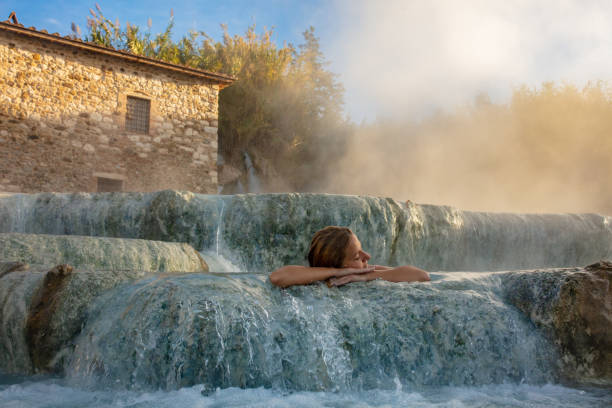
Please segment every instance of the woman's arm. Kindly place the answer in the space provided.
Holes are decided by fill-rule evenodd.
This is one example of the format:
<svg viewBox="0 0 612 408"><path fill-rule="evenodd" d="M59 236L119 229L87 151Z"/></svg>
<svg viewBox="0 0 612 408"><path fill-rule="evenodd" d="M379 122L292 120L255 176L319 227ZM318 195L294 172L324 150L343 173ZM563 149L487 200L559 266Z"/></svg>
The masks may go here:
<svg viewBox="0 0 612 408"><path fill-rule="evenodd" d="M358 275L353 274L345 276L330 279L330 284L333 286L340 286L349 283L367 281L381 278L388 281L395 282L417 282L430 281L429 274L424 270L408 265L393 268L384 266L376 266L374 271Z"/></svg>
<svg viewBox="0 0 612 408"><path fill-rule="evenodd" d="M269 277L272 284L283 288L294 285L306 285L318 281L322 281L334 277L340 277L348 275L357 276L375 271L375 266L371 266L367 268L360 269L352 268L333 268L309 267L294 265L288 265L280 268L272 272Z"/></svg>

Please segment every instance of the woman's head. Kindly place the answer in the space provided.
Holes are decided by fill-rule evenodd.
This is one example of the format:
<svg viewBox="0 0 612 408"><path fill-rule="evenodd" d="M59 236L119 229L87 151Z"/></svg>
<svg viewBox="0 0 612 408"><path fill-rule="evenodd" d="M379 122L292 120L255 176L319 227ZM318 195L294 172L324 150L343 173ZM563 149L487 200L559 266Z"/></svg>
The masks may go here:
<svg viewBox="0 0 612 408"><path fill-rule="evenodd" d="M316 232L312 239L308 255L308 259L310 267L323 267L342 268L346 267L359 268L363 268L367 267L367 262L370 258L369 254L362 250L361 245L358 239L348 227L328 226Z"/></svg>

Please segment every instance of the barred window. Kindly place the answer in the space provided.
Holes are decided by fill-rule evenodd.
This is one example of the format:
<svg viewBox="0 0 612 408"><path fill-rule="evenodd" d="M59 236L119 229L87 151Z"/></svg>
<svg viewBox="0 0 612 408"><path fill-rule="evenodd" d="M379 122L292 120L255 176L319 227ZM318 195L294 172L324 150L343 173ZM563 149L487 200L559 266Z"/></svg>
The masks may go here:
<svg viewBox="0 0 612 408"><path fill-rule="evenodd" d="M123 190L123 181L121 180L107 178L101 177L97 177L97 192L117 192Z"/></svg>
<svg viewBox="0 0 612 408"><path fill-rule="evenodd" d="M126 121L126 131L149 134L150 103L150 101L146 99L129 96L127 98Z"/></svg>

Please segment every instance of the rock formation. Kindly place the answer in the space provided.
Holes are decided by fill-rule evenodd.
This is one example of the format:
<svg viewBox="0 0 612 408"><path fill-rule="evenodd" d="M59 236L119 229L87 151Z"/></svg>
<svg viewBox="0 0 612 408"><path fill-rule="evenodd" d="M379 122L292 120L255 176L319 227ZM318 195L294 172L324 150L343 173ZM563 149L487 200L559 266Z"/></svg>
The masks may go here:
<svg viewBox="0 0 612 408"><path fill-rule="evenodd" d="M564 378L574 381L587 381L612 383L612 262L602 261L583 268L527 272L512 272L505 277L504 292L507 299L529 317L531 321L548 335L559 348L560 358L559 365Z"/></svg>
<svg viewBox="0 0 612 408"><path fill-rule="evenodd" d="M247 271L271 270L286 264L303 263L313 233L326 225L344 225L353 229L375 262L381 264L413 264L428 270L463 271L492 271L577 266L612 257L612 217L592 214L511 214L462 211L451 207L399 203L389 198L346 196L322 194L245 194L230 196L213 196L167 190L151 193L98 194L71 194L49 193L0 197L0 232L16 232L65 235L85 235L128 238L188 243L198 250L218 250Z"/></svg>
<svg viewBox="0 0 612 408"><path fill-rule="evenodd" d="M91 237L5 233L0 235L0 328L0 369L10 373L26 373L62 371L63 359L70 354L73 346L72 341L79 332L87 316L87 309L92 301L118 285L158 273L208 272L208 266L197 251L187 244L128 239Z"/></svg>
<svg viewBox="0 0 612 408"><path fill-rule="evenodd" d="M48 265L52 266L67 263L76 268L107 270L119 270L123 269L138 270L153 272L208 272L208 267L198 252L193 249L190 245L182 243L163 242L137 239L127 239L81 236L65 236L38 234L0 233L0 259L32 264Z"/></svg>

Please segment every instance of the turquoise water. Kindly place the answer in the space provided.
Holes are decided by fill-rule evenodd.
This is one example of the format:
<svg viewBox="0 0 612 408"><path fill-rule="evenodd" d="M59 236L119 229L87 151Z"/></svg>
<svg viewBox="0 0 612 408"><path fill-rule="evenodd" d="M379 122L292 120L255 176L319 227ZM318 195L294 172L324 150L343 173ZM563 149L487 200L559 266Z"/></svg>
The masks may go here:
<svg viewBox="0 0 612 408"><path fill-rule="evenodd" d="M270 285L265 274L210 274L156 275L121 285L102 296L89 307L87 320L66 361L62 378L20 377L0 377L0 407L407 407L606 407L612 405L612 389L558 386L556 358L553 345L520 313L503 301L503 273L432 273L433 282L424 284L394 284L378 281L329 289L324 284L280 290Z"/></svg>
<svg viewBox="0 0 612 408"><path fill-rule="evenodd" d="M45 273L10 273L0 279L0 407L549 407L612 407L612 389L562 385L560 357L553 341L508 299L512 281L504 270L527 268L584 265L612 255L612 218L598 215L524 215L463 212L449 207L404 205L389 199L319 195L206 196L164 191L159 193L14 195L0 199L0 232L49 233L153 239L189 243L204 254L214 272L249 271L251 273L131 274L77 270L64 291L64 298L52 318L53 327L66 328L53 364L60 377L34 377L24 330L30 301ZM318 284L281 290L268 283L268 271L287 263L301 263L311 232L327 224L348 225L358 233L365 248L373 254L372 263L412 263L438 272L432 273L432 283L400 284L378 281L333 288ZM526 273L521 284L538 286L537 274ZM549 285L546 290L553 293L559 286Z"/></svg>
<svg viewBox="0 0 612 408"><path fill-rule="evenodd" d="M432 271L491 271L557 267L583 266L603 259L612 258L612 217L593 214L517 214L462 211L451 207L400 203L388 198L315 194L247 194L228 196L194 194L187 192L164 191L151 193L134 193L18 194L0 198L0 232L14 232L135 238L189 243L198 251L213 251L226 257L246 272L270 271L283 265L304 263L310 239L315 231L328 225L349 226L359 237L363 246L378 264L387 265L412 264Z"/></svg>
<svg viewBox="0 0 612 408"><path fill-rule="evenodd" d="M511 407L547 408L551 407L568 408L604 408L612 405L612 390L590 388L578 389L555 385L514 385L508 384L473 387L439 387L418 391L400 390L377 390L353 392L286 392L264 388L246 389L234 388L220 389L207 396L202 394L203 386L198 385L173 391L155 391L149 392L86 390L69 386L63 380L40 380L0 386L0 406L8 408L19 407L23 408L132 407L170 408L179 407L220 407L303 408L319 407L348 408L418 407L484 408Z"/></svg>

